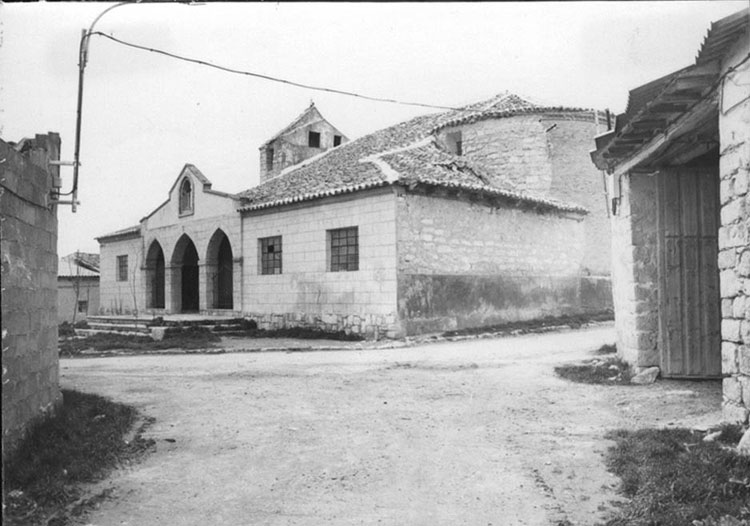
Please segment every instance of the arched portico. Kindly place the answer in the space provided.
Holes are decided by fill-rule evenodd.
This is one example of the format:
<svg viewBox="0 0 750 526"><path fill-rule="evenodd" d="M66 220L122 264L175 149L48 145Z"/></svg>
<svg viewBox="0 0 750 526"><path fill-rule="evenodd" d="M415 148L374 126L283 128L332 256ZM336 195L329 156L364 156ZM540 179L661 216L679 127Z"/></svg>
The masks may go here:
<svg viewBox="0 0 750 526"><path fill-rule="evenodd" d="M209 309L233 309L234 284L233 275L233 254L231 244L227 236L221 229L217 229L208 244L206 256L206 304Z"/></svg>
<svg viewBox="0 0 750 526"><path fill-rule="evenodd" d="M165 262L163 250L159 242L155 240L149 246L146 258L146 304L147 308L156 309L165 309Z"/></svg>
<svg viewBox="0 0 750 526"><path fill-rule="evenodd" d="M198 253L192 240L188 235L183 234L176 243L171 259L172 275L172 312L197 312L200 306Z"/></svg>

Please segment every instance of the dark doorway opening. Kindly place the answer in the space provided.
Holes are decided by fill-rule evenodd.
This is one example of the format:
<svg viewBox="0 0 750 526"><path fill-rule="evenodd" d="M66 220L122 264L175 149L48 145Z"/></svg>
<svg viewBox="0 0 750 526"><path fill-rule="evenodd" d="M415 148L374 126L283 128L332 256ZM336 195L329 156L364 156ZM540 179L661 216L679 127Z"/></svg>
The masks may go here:
<svg viewBox="0 0 750 526"><path fill-rule="evenodd" d="M198 255L193 243L189 242L185 248L182 259L181 278L181 291L182 303L181 310L184 312L195 311L199 311L199 278Z"/></svg>
<svg viewBox="0 0 750 526"><path fill-rule="evenodd" d="M163 251L159 243L155 240L149 248L146 261L147 281L147 307L155 309L165 309L165 261Z"/></svg>
<svg viewBox="0 0 750 526"><path fill-rule="evenodd" d="M207 274L206 292L207 296L207 304L214 309L233 309L233 254L231 244L227 235L219 228L212 237L209 243L206 256Z"/></svg>

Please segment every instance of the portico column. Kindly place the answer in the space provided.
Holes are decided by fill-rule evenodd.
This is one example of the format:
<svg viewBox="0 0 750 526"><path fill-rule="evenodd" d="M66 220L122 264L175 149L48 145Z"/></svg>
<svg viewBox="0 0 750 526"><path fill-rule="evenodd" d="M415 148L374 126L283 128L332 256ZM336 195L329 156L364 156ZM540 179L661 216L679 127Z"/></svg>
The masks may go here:
<svg viewBox="0 0 750 526"><path fill-rule="evenodd" d="M213 294L213 287L209 286L211 282L211 271L212 265L204 263L198 263L199 297L199 311L203 312L213 307L212 297L209 297L209 294Z"/></svg>
<svg viewBox="0 0 750 526"><path fill-rule="evenodd" d="M167 313L177 313L181 311L181 266L165 266L165 308Z"/></svg>
<svg viewBox="0 0 750 526"><path fill-rule="evenodd" d="M232 260L233 279L232 283L233 287L232 295L233 299L233 310L241 312L243 311L242 299L243 283L243 260L241 256Z"/></svg>

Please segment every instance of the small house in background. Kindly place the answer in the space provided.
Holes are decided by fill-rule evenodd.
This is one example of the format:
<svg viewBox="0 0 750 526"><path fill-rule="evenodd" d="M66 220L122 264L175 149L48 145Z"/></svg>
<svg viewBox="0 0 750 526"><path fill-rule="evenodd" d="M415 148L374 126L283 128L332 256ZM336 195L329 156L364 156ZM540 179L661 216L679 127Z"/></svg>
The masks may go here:
<svg viewBox="0 0 750 526"><path fill-rule="evenodd" d="M211 190L210 182L195 166L186 165L171 187L167 201L133 227L99 237L101 260L101 314L152 314L192 313L251 317L263 328L299 326L356 333L371 338L393 337L554 316L611 310L609 226L601 173L588 160L589 141L604 129L604 115L596 110L540 106L507 92L487 100L451 111L420 116L349 142L313 105L260 148L261 184L235 196Z"/></svg>
<svg viewBox="0 0 750 526"><path fill-rule="evenodd" d="M77 252L61 258L58 263L57 283L58 287L58 323L66 322L73 323L86 320L88 316L97 314L99 310L99 254Z"/></svg>
<svg viewBox="0 0 750 526"><path fill-rule="evenodd" d="M750 178L750 10L746 9L712 24L693 64L631 91L626 112L616 118L616 128L598 137L592 157L597 167L608 172L609 201L611 206L614 253L613 282L618 352L636 368L658 366L662 376L671 378L724 377L724 416L727 421L747 422L750 411Z"/></svg>

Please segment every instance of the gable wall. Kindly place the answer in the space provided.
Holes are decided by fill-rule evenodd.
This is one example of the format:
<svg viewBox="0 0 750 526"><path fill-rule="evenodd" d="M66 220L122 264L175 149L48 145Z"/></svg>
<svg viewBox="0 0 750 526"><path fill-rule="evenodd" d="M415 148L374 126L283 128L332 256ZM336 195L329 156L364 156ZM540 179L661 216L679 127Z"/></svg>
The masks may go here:
<svg viewBox="0 0 750 526"><path fill-rule="evenodd" d="M333 147L334 134L342 136L342 144L349 142L344 135L322 118L318 117L302 124L297 128L282 136L260 149L260 184L276 176L284 169L323 152ZM308 146L308 135L310 131L321 133L320 148L313 148ZM273 170L268 171L266 153L269 148L274 148L274 155Z"/></svg>
<svg viewBox="0 0 750 526"><path fill-rule="evenodd" d="M311 203L247 213L243 218L243 312L259 321L261 327L309 326L335 331L344 330L365 334L370 337L397 336L399 329L396 317L396 287L395 198L391 188L317 200ZM357 226L359 230L359 270L348 272L327 272L327 229ZM282 275L262 275L259 270L259 238L282 235Z"/></svg>

